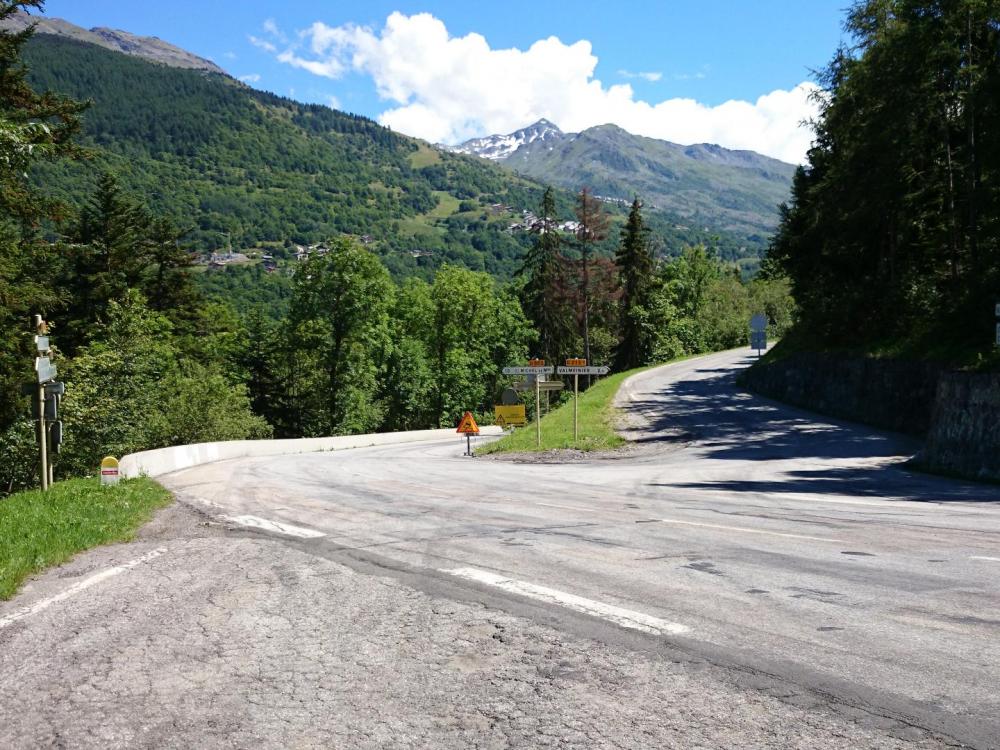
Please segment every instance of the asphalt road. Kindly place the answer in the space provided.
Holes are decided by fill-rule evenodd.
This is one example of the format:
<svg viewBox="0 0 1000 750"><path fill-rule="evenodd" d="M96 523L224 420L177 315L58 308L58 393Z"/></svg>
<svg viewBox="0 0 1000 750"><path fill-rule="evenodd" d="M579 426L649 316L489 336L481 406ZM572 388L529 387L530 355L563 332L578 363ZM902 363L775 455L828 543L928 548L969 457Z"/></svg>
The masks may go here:
<svg viewBox="0 0 1000 750"><path fill-rule="evenodd" d="M461 440L220 463L182 471L164 479L182 502L159 517L139 542L89 553L43 577L0 611L0 746L589 747L1000 747L1000 488L920 475L902 465L916 447L910 439L818 417L740 392L733 377L750 359L733 351L659 368L629 381L619 395L635 447L619 455L539 460L463 459Z"/></svg>

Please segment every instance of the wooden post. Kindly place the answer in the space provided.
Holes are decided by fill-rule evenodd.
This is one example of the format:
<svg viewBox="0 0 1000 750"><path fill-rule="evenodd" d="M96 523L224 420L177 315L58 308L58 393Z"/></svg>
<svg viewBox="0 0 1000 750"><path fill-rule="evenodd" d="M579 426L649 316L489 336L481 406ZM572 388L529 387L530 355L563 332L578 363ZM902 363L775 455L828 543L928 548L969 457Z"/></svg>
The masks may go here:
<svg viewBox="0 0 1000 750"><path fill-rule="evenodd" d="M578 385L579 375L574 373L574 444L575 446L578 440Z"/></svg>
<svg viewBox="0 0 1000 750"><path fill-rule="evenodd" d="M540 447L541 443L540 430L540 384L539 375L535 374L535 381L536 411L536 447Z"/></svg>
<svg viewBox="0 0 1000 750"><path fill-rule="evenodd" d="M40 486L43 491L47 491L49 487L49 475L47 451L47 439L45 413L45 389L44 384L39 384L37 397L39 413L38 422L38 431L39 451L40 461L39 465L40 481Z"/></svg>

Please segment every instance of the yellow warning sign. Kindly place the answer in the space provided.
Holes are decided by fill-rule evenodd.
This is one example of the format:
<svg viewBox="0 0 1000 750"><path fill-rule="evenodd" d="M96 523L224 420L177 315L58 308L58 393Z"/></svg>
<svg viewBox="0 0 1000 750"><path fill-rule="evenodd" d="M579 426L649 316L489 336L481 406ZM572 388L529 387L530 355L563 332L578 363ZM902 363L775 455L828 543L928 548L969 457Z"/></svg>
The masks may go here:
<svg viewBox="0 0 1000 750"><path fill-rule="evenodd" d="M525 426L527 423L524 403L515 405L499 405L495 406L495 423L500 426Z"/></svg>
<svg viewBox="0 0 1000 750"><path fill-rule="evenodd" d="M470 411L466 411L461 420L456 431L457 433L470 434L478 434L479 430L478 426L472 414Z"/></svg>

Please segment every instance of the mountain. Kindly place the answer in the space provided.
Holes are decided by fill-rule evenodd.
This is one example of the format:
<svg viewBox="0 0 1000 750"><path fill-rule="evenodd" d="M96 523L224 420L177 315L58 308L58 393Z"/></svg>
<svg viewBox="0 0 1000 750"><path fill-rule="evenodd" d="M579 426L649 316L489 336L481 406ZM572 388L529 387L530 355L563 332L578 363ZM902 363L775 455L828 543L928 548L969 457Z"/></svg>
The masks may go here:
<svg viewBox="0 0 1000 750"><path fill-rule="evenodd" d="M19 11L4 23L3 27L13 31L21 31L35 23L35 34L60 36L100 46L110 50L133 56L172 67L202 70L221 74L225 72L214 63L157 38L138 36L124 31L101 27L96 27L88 30L61 19L29 15Z"/></svg>
<svg viewBox="0 0 1000 750"><path fill-rule="evenodd" d="M504 160L523 146L536 143L547 144L560 142L566 136L559 128L544 118L534 124L506 135L494 135L467 141L454 147L444 146L438 146L453 152L478 156L493 160Z"/></svg>
<svg viewBox="0 0 1000 750"><path fill-rule="evenodd" d="M634 135L612 124L593 127L576 134L564 133L545 119L533 125L505 136L491 136L464 143L453 149L493 159L520 174L576 191L585 185L604 198L630 201L637 193L649 208L668 213L680 224L740 234L750 246L761 247L778 223L778 205L787 199L795 166L749 151L730 150L709 143L684 146L661 140Z"/></svg>
<svg viewBox="0 0 1000 750"><path fill-rule="evenodd" d="M541 203L541 186L481 159L440 152L424 142L399 135L369 119L317 105L306 105L251 88L230 77L201 70L168 67L64 35L41 33L28 40L23 55L34 89L60 92L94 104L84 113L81 143L92 153L89 159L74 163L38 164L32 178L48 194L76 207L89 199L101 171L115 172L124 188L146 202L152 210L191 228L189 239L194 248L205 252L231 245L236 249L261 248L279 258L294 257L294 245L320 244L345 233L365 238L396 276L427 275L446 261L508 277L516 270L530 237L507 231L515 216Z"/></svg>
<svg viewBox="0 0 1000 750"><path fill-rule="evenodd" d="M101 172L113 172L126 190L145 202L154 213L168 216L189 230L187 244L203 253L223 249L256 250L293 264L297 245L314 245L347 233L363 239L397 278L415 275L427 278L446 261L509 279L519 267L533 235L520 230L525 212L537 210L544 187L538 181L512 173L497 162L437 149L425 142L395 133L369 119L317 105L307 105L249 87L229 76L204 69L177 68L120 52L69 34L38 33L23 47L32 87L94 102L84 115L80 142L91 153L88 159L73 163L37 163L31 177L45 193L75 208L89 200ZM736 233L685 224L668 212L649 212L647 219L662 254L677 254L685 244L713 243L723 259L740 260L751 270L763 247ZM547 144L560 134L549 122L522 136L518 149ZM598 252L612 255L626 208L608 204L614 226ZM556 188L558 217L573 218L574 191ZM48 18L49 28L72 26ZM257 287L249 277L237 283Z"/></svg>

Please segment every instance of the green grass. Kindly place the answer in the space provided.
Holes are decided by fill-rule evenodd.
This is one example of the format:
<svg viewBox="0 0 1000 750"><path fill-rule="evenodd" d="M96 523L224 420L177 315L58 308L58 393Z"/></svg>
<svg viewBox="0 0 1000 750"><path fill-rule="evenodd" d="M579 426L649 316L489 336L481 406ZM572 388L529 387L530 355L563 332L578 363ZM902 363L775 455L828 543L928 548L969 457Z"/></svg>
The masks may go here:
<svg viewBox="0 0 1000 750"><path fill-rule="evenodd" d="M614 426L616 411L613 405L614 398L623 380L631 375L650 368L638 368L633 370L615 374L604 378L580 395L579 406L579 441L573 442L573 398L541 419L542 447L536 447L536 432L534 422L495 442L476 449L479 454L532 451L575 448L586 451L613 449L626 442L616 433Z"/></svg>
<svg viewBox="0 0 1000 750"><path fill-rule="evenodd" d="M63 563L79 552L99 545L131 540L138 528L150 519L156 510L169 504L172 498L169 492L153 481L146 479L125 480L116 487L101 488L97 478L69 480L55 483L49 492L29 491L18 493L0 501L0 600L10 599L27 577L46 568Z"/></svg>
<svg viewBox="0 0 1000 750"><path fill-rule="evenodd" d="M432 193L439 201L437 207L424 215L436 219L442 219L447 218L453 214L458 210L460 203L459 199L444 191L432 191Z"/></svg>
<svg viewBox="0 0 1000 750"><path fill-rule="evenodd" d="M441 155L437 150L425 144L418 144L418 149L409 155L409 163L412 168L417 169L435 164L441 161Z"/></svg>

